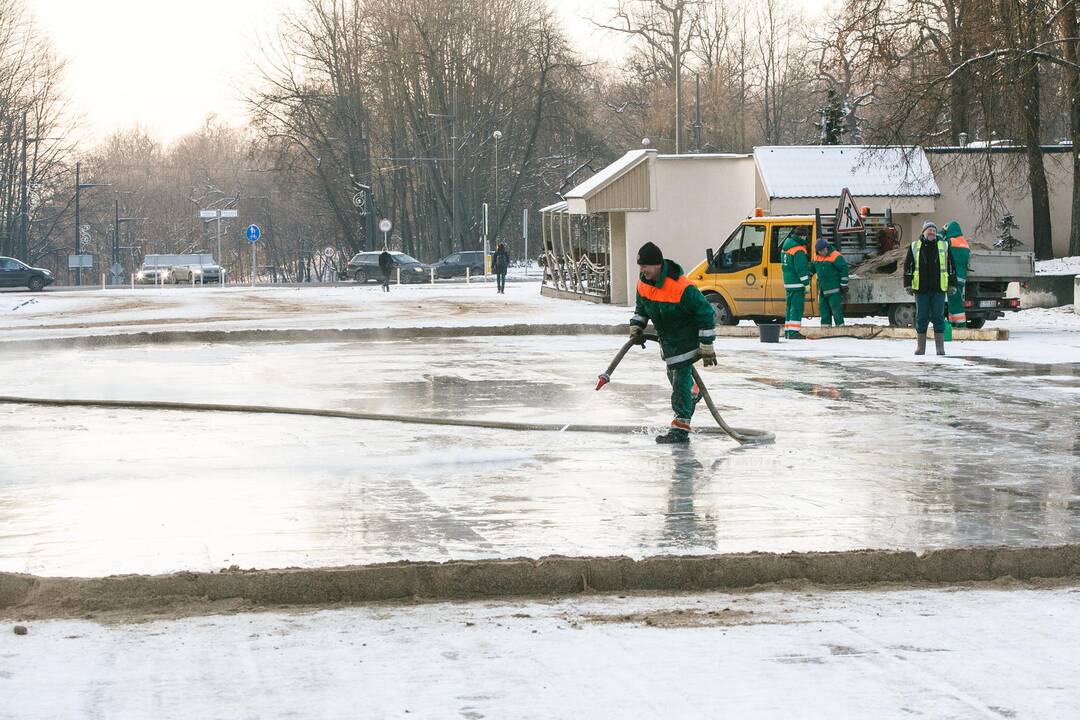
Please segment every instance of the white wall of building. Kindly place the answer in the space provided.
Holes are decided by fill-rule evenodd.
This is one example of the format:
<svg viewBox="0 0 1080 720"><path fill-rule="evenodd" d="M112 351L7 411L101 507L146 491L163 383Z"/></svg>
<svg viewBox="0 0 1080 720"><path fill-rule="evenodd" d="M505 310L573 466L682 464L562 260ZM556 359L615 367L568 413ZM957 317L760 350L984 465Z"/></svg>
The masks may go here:
<svg viewBox="0 0 1080 720"><path fill-rule="evenodd" d="M637 269L636 260L638 248L647 241L655 242L664 252L665 256L679 263L686 272L703 260L708 247L718 245L732 230L737 223L752 213L754 209L756 169L752 156L738 157L718 157L686 155L677 158L661 156L653 161L652 172L653 211L649 212L625 212L625 232L626 242L625 269L627 280L624 296L615 295L613 282L612 303L632 305L635 301ZM612 264L613 273L619 266Z"/></svg>

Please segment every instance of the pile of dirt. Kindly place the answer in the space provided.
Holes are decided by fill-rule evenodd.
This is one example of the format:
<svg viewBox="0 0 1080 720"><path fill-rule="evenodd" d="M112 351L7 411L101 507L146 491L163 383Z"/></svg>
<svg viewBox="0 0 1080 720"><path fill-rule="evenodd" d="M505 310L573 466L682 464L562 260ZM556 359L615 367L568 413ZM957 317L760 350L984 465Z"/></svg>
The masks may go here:
<svg viewBox="0 0 1080 720"><path fill-rule="evenodd" d="M23 619L47 617L82 617L104 613L139 614L217 612L230 609L290 606L320 606L400 600L436 601L517 596L562 596L593 592L729 590L796 581L826 586L847 586L883 583L957 583L1003 579L1080 578L1080 545L1026 548L965 548L938 550L919 555L913 552L878 550L785 554L755 553L702 556L659 556L636 560L626 557L582 557L548 556L538 560L524 559L436 562L403 562L323 569L227 570L216 573L183 572L159 576L128 575L99 578L60 578L0 573L0 616Z"/></svg>

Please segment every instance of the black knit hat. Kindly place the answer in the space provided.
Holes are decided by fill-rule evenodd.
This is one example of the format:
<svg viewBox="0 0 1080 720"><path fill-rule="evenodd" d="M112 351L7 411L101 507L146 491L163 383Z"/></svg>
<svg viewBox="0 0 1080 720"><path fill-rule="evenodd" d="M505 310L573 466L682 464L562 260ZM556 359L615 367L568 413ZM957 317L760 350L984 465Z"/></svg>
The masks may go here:
<svg viewBox="0 0 1080 720"><path fill-rule="evenodd" d="M638 251L637 262L638 265L661 265L663 262L663 254L659 247L650 242L646 242Z"/></svg>

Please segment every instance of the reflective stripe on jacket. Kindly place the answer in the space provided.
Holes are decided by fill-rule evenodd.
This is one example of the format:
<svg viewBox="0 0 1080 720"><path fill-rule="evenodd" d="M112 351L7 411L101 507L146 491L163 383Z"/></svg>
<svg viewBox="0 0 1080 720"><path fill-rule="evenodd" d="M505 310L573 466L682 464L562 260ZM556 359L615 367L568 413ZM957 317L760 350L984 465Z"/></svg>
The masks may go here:
<svg viewBox="0 0 1080 720"><path fill-rule="evenodd" d="M650 282L639 276L635 313L629 323L644 328L650 319L658 334L663 355L668 365L676 365L696 360L699 344L712 344L715 338L715 314L712 306L696 286L690 283L677 263L666 259L657 280Z"/></svg>
<svg viewBox="0 0 1080 720"><path fill-rule="evenodd" d="M794 236L790 236L783 244L782 249L781 261L784 285L788 290L803 288L809 285L810 279L810 269L808 255L805 246L801 240Z"/></svg>
<svg viewBox="0 0 1080 720"><path fill-rule="evenodd" d="M824 255L815 255L814 266L818 281L819 292L823 294L834 294L847 286L849 279L849 270L847 262L840 252L830 247L831 252Z"/></svg>

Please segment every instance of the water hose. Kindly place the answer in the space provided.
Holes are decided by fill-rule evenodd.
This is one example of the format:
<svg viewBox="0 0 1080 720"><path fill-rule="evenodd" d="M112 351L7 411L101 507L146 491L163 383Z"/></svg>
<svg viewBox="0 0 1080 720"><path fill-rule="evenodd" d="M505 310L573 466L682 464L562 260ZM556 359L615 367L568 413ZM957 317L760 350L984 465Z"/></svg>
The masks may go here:
<svg viewBox="0 0 1080 720"><path fill-rule="evenodd" d="M710 412L722 431L741 444L756 443L770 443L775 441L775 435L768 431L745 428L735 428L728 425L719 412L710 395L696 367L691 366L692 376ZM644 346L643 340L630 339L618 351L606 370L598 377L597 392L610 382L612 375L632 346L639 345ZM657 341L656 335L644 335L645 340ZM702 432L701 428L694 432Z"/></svg>
<svg viewBox="0 0 1080 720"><path fill-rule="evenodd" d="M470 420L326 409L234 404L218 404L160 401L80 399L65 399L0 396L0 404L62 407L193 412L215 412L253 414L272 414L439 426L468 427L498 430L521 431L614 433L628 434L649 432L655 428L644 425L605 425L530 423L489 420ZM713 434L720 434L720 430L710 428Z"/></svg>

